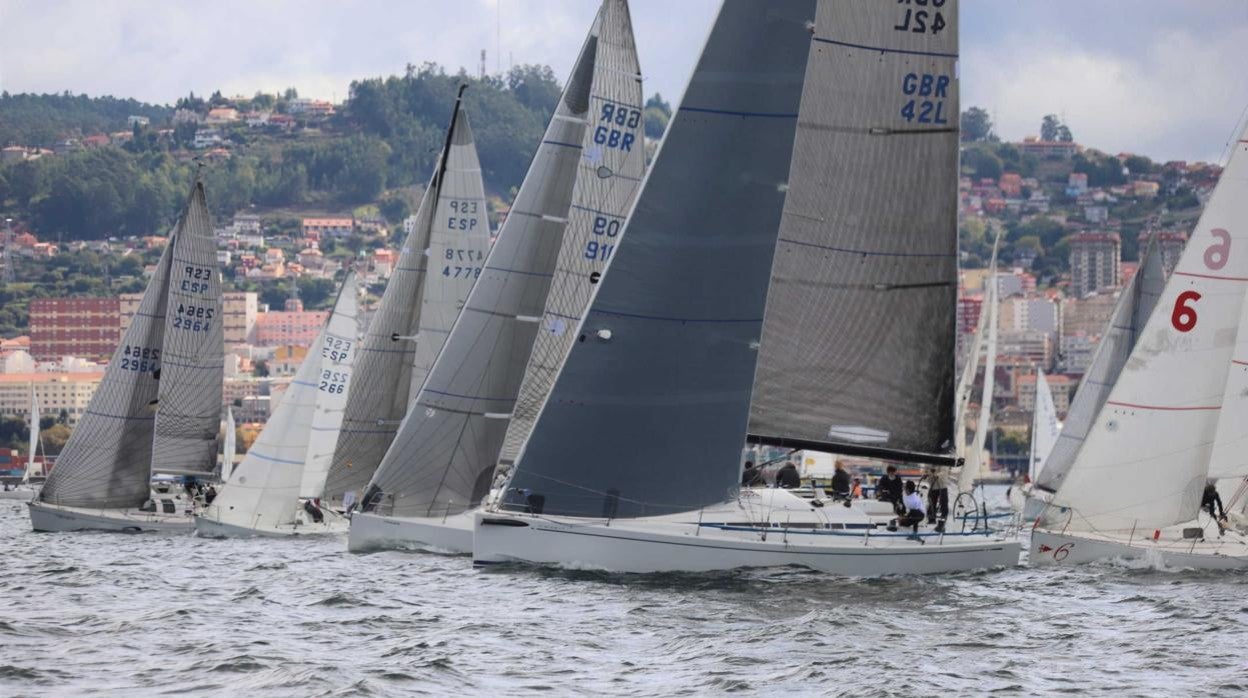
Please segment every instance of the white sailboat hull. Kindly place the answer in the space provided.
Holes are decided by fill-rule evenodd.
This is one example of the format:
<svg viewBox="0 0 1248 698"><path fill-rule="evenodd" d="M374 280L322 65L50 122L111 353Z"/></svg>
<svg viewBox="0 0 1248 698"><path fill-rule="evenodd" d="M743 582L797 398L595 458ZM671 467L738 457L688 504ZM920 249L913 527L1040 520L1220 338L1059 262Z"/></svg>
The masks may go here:
<svg viewBox="0 0 1248 698"><path fill-rule="evenodd" d="M479 566L519 562L634 573L719 571L740 568L800 566L844 576L873 576L935 573L1018 565L1020 545L1017 541L985 536L926 536L923 543L908 539L904 533L854 533L772 528L763 537L761 529L703 524L666 517L606 521L506 513L477 512L474 531L474 564Z"/></svg>
<svg viewBox="0 0 1248 698"><path fill-rule="evenodd" d="M235 538L305 536L310 535L340 535L346 533L350 524L346 518L328 509L322 509L323 520L320 524L307 519L301 513L293 523L273 526L248 526L219 520L204 514L195 515L194 528L198 537L213 538Z"/></svg>
<svg viewBox="0 0 1248 698"><path fill-rule="evenodd" d="M443 518L415 518L387 517L365 513L354 513L351 519L348 549L353 552L362 552L382 550L425 550L455 554L469 554L473 552L474 512L470 511Z"/></svg>
<svg viewBox="0 0 1248 698"><path fill-rule="evenodd" d="M1183 539L1181 535L1183 526L1164 529L1157 541L1142 532L1112 532L1107 534L1082 532L1062 532L1038 528L1032 531L1028 562L1033 566L1072 566L1102 560L1143 560L1162 566L1182 568L1220 570L1237 570L1248 569L1248 540L1238 533L1228 532L1222 537L1217 537L1216 532L1206 539Z"/></svg>
<svg viewBox="0 0 1248 698"><path fill-rule="evenodd" d="M39 532L104 531L133 533L138 532L191 532L194 526L190 512L167 513L145 512L135 509L113 510L89 509L54 505L36 500L28 502L33 530Z"/></svg>

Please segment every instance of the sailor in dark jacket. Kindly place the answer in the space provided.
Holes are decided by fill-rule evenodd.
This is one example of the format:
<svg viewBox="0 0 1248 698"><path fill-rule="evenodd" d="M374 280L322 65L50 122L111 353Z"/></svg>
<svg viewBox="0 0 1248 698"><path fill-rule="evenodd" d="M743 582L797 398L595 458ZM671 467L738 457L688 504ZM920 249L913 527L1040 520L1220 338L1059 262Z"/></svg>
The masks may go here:
<svg viewBox="0 0 1248 698"><path fill-rule="evenodd" d="M889 465L886 469L886 474L876 482L876 495L878 500L892 503L899 514L905 512L900 508L903 496L903 482L897 473L896 466Z"/></svg>

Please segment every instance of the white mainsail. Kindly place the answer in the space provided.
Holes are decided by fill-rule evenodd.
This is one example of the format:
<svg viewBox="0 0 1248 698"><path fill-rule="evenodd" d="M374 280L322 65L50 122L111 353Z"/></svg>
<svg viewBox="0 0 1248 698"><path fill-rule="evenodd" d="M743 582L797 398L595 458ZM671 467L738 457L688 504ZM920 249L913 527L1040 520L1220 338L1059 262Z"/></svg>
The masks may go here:
<svg viewBox="0 0 1248 698"><path fill-rule="evenodd" d="M1070 510L1068 528L1085 531L1164 527L1193 519L1198 510L1227 395L1227 385L1243 357L1237 355L1248 275L1248 129L1237 141L1230 159L1152 315L1052 503ZM1219 455L1216 472L1237 472L1236 459ZM1234 443L1237 429L1229 421L1222 443Z"/></svg>
<svg viewBox="0 0 1248 698"><path fill-rule="evenodd" d="M1033 482L1041 470L1058 437L1061 429L1050 386L1042 369L1038 368L1036 374L1035 397L1033 411L1028 476Z"/></svg>
<svg viewBox="0 0 1248 698"><path fill-rule="evenodd" d="M1000 284L996 272L995 261L996 253L994 245L994 261L984 302L986 306L981 312L988 312L988 319L983 386L980 402L980 410L974 437L963 464L958 474L957 489L959 493L968 493L974 490L975 481L984 465L983 460L987 437L991 427L993 393L995 388L995 373L997 354L997 341L999 321L999 303L998 292Z"/></svg>
<svg viewBox="0 0 1248 698"><path fill-rule="evenodd" d="M228 481L234 467L234 459L236 452L236 432L237 428L232 412L232 407L227 407L227 411L224 426L225 431L223 440L221 478L222 481Z"/></svg>
<svg viewBox="0 0 1248 698"><path fill-rule="evenodd" d="M41 471L37 473L35 461L37 448L40 436L40 419L36 392L32 381L30 397L30 421L27 464L22 477L22 483L28 483L32 478L45 474Z"/></svg>
<svg viewBox="0 0 1248 698"><path fill-rule="evenodd" d="M472 286L483 267L489 236L480 165L466 112L461 109L462 87L441 156L419 207L411 236L406 239L377 311L360 346L354 386L348 394L341 429L323 495L330 502L340 507L348 492L357 497L375 473L426 376Z"/></svg>
<svg viewBox="0 0 1248 698"><path fill-rule="evenodd" d="M359 294L358 283L354 272L348 272L319 345L314 345L314 349L319 348L320 374L318 380L318 393L310 427L306 459L299 497L306 499L315 499L321 497L332 462L347 402L358 340L359 326L358 300Z"/></svg>
<svg viewBox="0 0 1248 698"><path fill-rule="evenodd" d="M318 400L321 395L345 394L350 376L350 362L355 335L354 291L347 292L346 287L353 286L349 278L327 323L307 352L279 405L220 493L203 514L204 519L247 529L271 529L294 524L305 476L315 416L321 404Z"/></svg>

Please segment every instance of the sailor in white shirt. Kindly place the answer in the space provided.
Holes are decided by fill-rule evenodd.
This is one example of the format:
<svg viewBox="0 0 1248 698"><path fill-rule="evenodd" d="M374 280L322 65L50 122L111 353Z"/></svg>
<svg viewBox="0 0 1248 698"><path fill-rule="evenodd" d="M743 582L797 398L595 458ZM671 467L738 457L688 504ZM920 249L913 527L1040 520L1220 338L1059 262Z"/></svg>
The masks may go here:
<svg viewBox="0 0 1248 698"><path fill-rule="evenodd" d="M924 519L926 515L925 505L921 496L917 494L915 483L911 481L905 481L903 501L906 512L899 522L901 526L911 526L913 534L917 537L918 526Z"/></svg>

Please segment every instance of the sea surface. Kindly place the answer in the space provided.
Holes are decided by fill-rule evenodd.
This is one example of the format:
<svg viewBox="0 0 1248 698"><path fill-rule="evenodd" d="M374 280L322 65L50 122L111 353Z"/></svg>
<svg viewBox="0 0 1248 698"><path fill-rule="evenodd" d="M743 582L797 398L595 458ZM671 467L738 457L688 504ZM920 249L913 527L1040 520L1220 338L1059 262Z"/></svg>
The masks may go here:
<svg viewBox="0 0 1248 698"><path fill-rule="evenodd" d="M1163 696L1239 694L1248 686L1248 573L1211 573L1108 564L1065 570L1018 568L1001 571L877 579L841 579L798 569L759 570L710 575L630 575L519 568L474 571L469 558L417 553L348 554L344 537L222 541L156 534L32 534L24 506L0 501L0 695L319 695L504 694L696 695L709 694L957 695L1062 693Z"/></svg>

